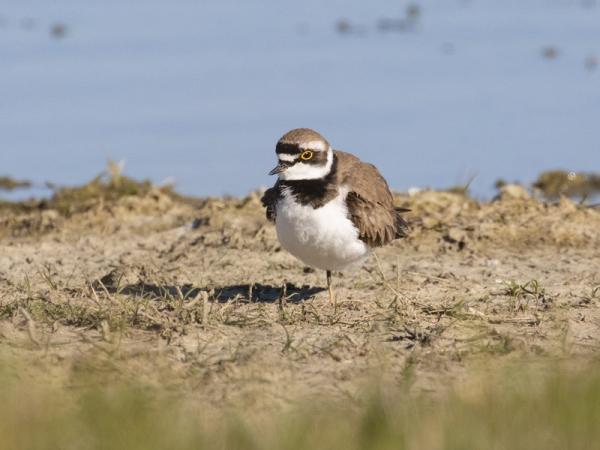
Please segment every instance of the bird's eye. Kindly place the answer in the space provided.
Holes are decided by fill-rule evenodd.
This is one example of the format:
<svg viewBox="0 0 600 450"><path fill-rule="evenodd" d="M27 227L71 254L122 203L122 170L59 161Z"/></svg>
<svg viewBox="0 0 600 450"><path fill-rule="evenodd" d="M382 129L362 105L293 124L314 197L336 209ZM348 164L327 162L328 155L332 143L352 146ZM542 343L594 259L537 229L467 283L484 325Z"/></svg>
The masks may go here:
<svg viewBox="0 0 600 450"><path fill-rule="evenodd" d="M313 158L313 154L314 155L312 151L308 151L308 150L302 153L300 157L301 157L301 160L306 161L307 161Z"/></svg>

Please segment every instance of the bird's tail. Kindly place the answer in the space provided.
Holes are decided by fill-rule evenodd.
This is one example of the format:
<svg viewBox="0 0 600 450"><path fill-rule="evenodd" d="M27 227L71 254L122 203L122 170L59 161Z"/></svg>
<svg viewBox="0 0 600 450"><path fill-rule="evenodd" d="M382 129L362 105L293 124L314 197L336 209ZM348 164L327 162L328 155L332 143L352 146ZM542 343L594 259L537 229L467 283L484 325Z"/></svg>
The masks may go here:
<svg viewBox="0 0 600 450"><path fill-rule="evenodd" d="M403 238L407 236L409 229L409 225L407 221L402 217L402 214L411 211L410 209L402 208L395 208L396 214L396 238Z"/></svg>

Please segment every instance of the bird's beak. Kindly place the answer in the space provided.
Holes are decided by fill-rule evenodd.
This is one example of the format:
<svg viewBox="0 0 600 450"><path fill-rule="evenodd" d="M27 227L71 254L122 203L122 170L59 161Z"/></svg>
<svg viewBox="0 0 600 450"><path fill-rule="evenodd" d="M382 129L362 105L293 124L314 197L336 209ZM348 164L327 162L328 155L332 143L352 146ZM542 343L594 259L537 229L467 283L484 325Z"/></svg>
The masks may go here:
<svg viewBox="0 0 600 450"><path fill-rule="evenodd" d="M285 171L289 166L289 164L285 162L281 161L280 161L278 165L272 170L269 173L270 176L275 175L277 175Z"/></svg>

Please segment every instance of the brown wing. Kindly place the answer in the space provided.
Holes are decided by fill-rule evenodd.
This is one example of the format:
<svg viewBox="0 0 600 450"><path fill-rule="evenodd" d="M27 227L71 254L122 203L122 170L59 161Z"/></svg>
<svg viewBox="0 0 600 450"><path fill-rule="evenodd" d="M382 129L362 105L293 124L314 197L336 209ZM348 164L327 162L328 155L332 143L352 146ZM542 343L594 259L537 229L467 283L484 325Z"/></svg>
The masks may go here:
<svg viewBox="0 0 600 450"><path fill-rule="evenodd" d="M351 219L359 231L359 238L372 247L382 246L394 240L406 236L407 224L399 214L404 211L395 208L392 194L385 180L374 165L362 162L352 155L342 152L336 151L340 181L344 185L348 187L347 204Z"/></svg>
<svg viewBox="0 0 600 450"><path fill-rule="evenodd" d="M266 216L269 221L275 222L276 214L276 204L280 198L281 192L278 181L273 188L266 190L261 200L262 204L266 209Z"/></svg>

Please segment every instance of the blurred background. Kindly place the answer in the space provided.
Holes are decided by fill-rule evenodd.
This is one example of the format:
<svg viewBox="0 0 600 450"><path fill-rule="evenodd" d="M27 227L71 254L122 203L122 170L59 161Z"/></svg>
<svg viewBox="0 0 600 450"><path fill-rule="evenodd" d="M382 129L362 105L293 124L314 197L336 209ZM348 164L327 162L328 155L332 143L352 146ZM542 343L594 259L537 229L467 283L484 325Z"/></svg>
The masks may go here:
<svg viewBox="0 0 600 450"><path fill-rule="evenodd" d="M84 183L102 170L108 160L125 161L127 174L159 183L174 181L179 192L194 195L242 195L273 182L266 174L273 167L275 141L290 128L312 127L324 134L335 147L349 151L378 166L395 190L417 187L443 188L470 183L473 194L482 198L492 197L497 179L530 183L544 170L593 171L600 169L600 5L594 0L425 0L414 1L310 0L182 0L174 2L163 0L4 0L0 6L0 175L32 180L35 189L25 195L43 192L46 180L61 185Z"/></svg>

